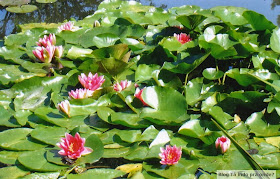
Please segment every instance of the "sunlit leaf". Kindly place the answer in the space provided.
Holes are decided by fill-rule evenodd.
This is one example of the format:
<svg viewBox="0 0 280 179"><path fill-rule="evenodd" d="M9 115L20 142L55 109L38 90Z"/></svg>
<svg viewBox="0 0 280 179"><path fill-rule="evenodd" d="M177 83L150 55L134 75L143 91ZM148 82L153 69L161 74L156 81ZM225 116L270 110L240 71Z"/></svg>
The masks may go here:
<svg viewBox="0 0 280 179"><path fill-rule="evenodd" d="M119 177L125 174L126 173L118 170L112 169L91 169L81 174L71 174L66 178L73 179L78 179L82 178L84 179L88 179L92 178L92 176L96 177L100 179L104 179L113 178Z"/></svg>
<svg viewBox="0 0 280 179"><path fill-rule="evenodd" d="M156 86L154 87L147 87L143 92L143 97L144 101L151 107L145 107L142 111L140 116L158 124L173 124L171 125L177 124L175 125L180 124L180 123L188 118L188 116L186 112L187 108L186 100L185 100L184 96L179 93L171 88L165 88Z"/></svg>
<svg viewBox="0 0 280 179"><path fill-rule="evenodd" d="M36 2L41 3L53 3L57 1L58 0L36 0Z"/></svg>

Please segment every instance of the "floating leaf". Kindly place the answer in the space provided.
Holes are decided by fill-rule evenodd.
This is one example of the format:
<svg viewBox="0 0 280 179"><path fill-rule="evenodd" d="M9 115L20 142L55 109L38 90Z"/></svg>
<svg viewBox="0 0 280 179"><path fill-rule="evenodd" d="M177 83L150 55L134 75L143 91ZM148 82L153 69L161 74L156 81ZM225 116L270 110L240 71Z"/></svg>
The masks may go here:
<svg viewBox="0 0 280 179"><path fill-rule="evenodd" d="M93 152L80 158L75 162L80 164L85 163L92 163L96 162L102 157L103 153L103 144L99 137L93 134L86 138L85 146L88 147L90 147L93 151Z"/></svg>
<svg viewBox="0 0 280 179"><path fill-rule="evenodd" d="M132 176L139 171L141 172L142 170L142 164L126 164L124 165L119 166L115 169L118 170L119 170L129 174L128 177L131 177Z"/></svg>
<svg viewBox="0 0 280 179"><path fill-rule="evenodd" d="M157 135L156 137L149 146L149 148L152 148L153 146L165 144L169 142L170 140L170 139L169 135L165 129L162 129Z"/></svg>
<svg viewBox="0 0 280 179"><path fill-rule="evenodd" d="M7 151L0 151L0 162L6 164L15 164L18 157L18 156L22 154L23 152Z"/></svg>
<svg viewBox="0 0 280 179"><path fill-rule="evenodd" d="M137 114L133 114L125 113L116 112L111 115L111 122L125 126L133 128L143 128L148 127L151 123L149 121L141 119Z"/></svg>
<svg viewBox="0 0 280 179"><path fill-rule="evenodd" d="M55 144L59 142L62 137L64 137L64 136L67 131L65 128L56 127L52 127L42 126L43 127L38 127L36 128L30 133L32 137L38 140L47 144L55 145Z"/></svg>
<svg viewBox="0 0 280 179"><path fill-rule="evenodd" d="M31 131L32 133L32 129L28 128L14 128L16 129L12 129L4 130L4 131L0 133L0 146L3 148L11 150L36 150L44 147L47 146L36 142L29 137L28 136Z"/></svg>
<svg viewBox="0 0 280 179"><path fill-rule="evenodd" d="M218 6L210 9L213 11L214 11L215 16L219 17L221 19L225 22L229 22L233 25L243 25L248 23L246 19L242 16L243 12L247 10L247 9L240 7L222 6Z"/></svg>
<svg viewBox="0 0 280 179"><path fill-rule="evenodd" d="M36 10L37 10L37 6L33 5L22 5L20 6L10 6L5 9L8 11L14 13L27 13L32 12Z"/></svg>
<svg viewBox="0 0 280 179"><path fill-rule="evenodd" d="M45 155L46 151L43 149L32 152L28 152L24 153L18 157L19 162L26 167L33 170L38 171L46 172L53 171L58 171L67 168L66 166L61 166L50 163L47 161Z"/></svg>
<svg viewBox="0 0 280 179"><path fill-rule="evenodd" d="M4 6L17 5L27 4L30 3L31 0L1 0L0 3L1 6Z"/></svg>
<svg viewBox="0 0 280 179"><path fill-rule="evenodd" d="M71 59L75 59L80 58L90 57L92 55L89 55L93 52L92 51L91 49L87 49L81 48L74 46L72 46L69 50L67 54L67 57Z"/></svg>
<svg viewBox="0 0 280 179"><path fill-rule="evenodd" d="M28 179L41 178L58 178L60 174L60 172L54 172L40 173L36 172L25 176L24 179Z"/></svg>
<svg viewBox="0 0 280 179"><path fill-rule="evenodd" d="M265 137L276 136L280 134L279 128L280 130L280 125L272 125L268 123L267 123L263 120L264 116L262 112L256 112L252 114L248 117L245 123L246 124L250 127L250 132L255 134L257 136L261 136Z"/></svg>
<svg viewBox="0 0 280 179"><path fill-rule="evenodd" d="M21 177L25 176L28 173L30 172L25 170L18 168L20 167L14 166L8 166L10 167L6 167L0 168L0 178L3 179L8 179Z"/></svg>
<svg viewBox="0 0 280 179"><path fill-rule="evenodd" d="M36 0L36 2L41 3L53 3L57 1L58 0Z"/></svg>
<svg viewBox="0 0 280 179"><path fill-rule="evenodd" d="M142 117L152 121L153 122L157 124L170 124L174 125L175 124L177 125L188 118L188 116L186 112L187 108L186 100L185 100L184 96L175 90L171 88L165 88L156 86L154 87L148 87L144 90L142 95L144 100L147 104L151 106L152 107L145 107L142 111L140 117Z"/></svg>
<svg viewBox="0 0 280 179"><path fill-rule="evenodd" d="M126 173L118 170L112 169L90 169L92 170L87 170L87 171L81 174L75 174L77 175L72 174L68 175L67 178L72 179L81 179L79 178L87 179L91 179L93 176L97 178L101 179L116 178L121 176L125 174Z"/></svg>

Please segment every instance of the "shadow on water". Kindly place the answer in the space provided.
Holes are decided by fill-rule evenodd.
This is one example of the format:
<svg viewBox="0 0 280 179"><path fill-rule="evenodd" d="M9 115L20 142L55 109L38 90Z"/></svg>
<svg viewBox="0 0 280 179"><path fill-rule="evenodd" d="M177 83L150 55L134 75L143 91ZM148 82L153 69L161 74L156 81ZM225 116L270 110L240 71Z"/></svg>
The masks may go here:
<svg viewBox="0 0 280 179"><path fill-rule="evenodd" d="M32 3L38 7L38 10L30 13L22 14L17 14L5 11L5 7L0 6L0 39L12 33L16 33L19 29L18 24L35 23L45 22L48 23L52 23L62 22L66 20L70 20L72 18L76 20L80 20L89 15L94 13L99 5L103 0L58 0L57 2L48 4L43 4L37 3L33 0ZM209 3L205 3L205 0L179 0L175 1L161 0L135 0L145 5L151 5L156 7L160 7L166 9L176 6L189 5L196 5L202 8L206 9L221 5L224 6L235 6L244 7L248 9L253 10L266 16L267 19L280 26L280 0L247 0L246 2L238 0L230 0L226 1L214 0L209 0Z"/></svg>

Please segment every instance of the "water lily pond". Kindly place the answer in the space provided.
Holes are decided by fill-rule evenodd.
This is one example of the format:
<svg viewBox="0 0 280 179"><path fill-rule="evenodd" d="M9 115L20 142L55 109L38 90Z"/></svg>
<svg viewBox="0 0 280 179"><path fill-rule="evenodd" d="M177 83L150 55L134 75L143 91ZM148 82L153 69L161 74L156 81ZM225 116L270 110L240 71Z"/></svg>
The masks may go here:
<svg viewBox="0 0 280 179"><path fill-rule="evenodd" d="M203 9L198 6L180 5L168 8L162 8L133 1L107 0L100 3L92 14L80 19L64 19L54 23L45 23L37 16L39 23L21 24L18 32L5 37L0 52L0 178L12 179L17 178L61 178L74 179L103 178L194 179L217 178L219 170L258 170L260 175L271 171L274 178L280 178L280 67L279 63L280 49L280 29L262 14L242 7L224 6Z"/></svg>

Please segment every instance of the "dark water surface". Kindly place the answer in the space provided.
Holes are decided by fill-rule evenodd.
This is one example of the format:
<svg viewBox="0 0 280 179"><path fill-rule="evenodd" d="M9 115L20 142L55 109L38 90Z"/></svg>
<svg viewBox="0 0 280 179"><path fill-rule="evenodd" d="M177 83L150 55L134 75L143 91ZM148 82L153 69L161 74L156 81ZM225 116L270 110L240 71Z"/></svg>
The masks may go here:
<svg viewBox="0 0 280 179"><path fill-rule="evenodd" d="M18 24L48 22L46 23L57 22L62 22L66 19L68 20L71 18L78 20L82 19L87 16L94 13L98 6L103 0L58 0L57 2L50 4L41 4L33 2L32 4L38 5L38 10L30 13L22 14L18 14L7 12L4 7L0 6L0 39L3 39L3 37L12 33L16 33ZM280 0L136 0L144 5L152 5L157 7L161 7L167 9L178 6L187 5L195 5L199 6L204 9L208 9L217 6L231 6L244 7L251 10L255 11L266 16L267 19L271 21L276 25L280 26Z"/></svg>

